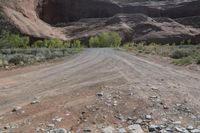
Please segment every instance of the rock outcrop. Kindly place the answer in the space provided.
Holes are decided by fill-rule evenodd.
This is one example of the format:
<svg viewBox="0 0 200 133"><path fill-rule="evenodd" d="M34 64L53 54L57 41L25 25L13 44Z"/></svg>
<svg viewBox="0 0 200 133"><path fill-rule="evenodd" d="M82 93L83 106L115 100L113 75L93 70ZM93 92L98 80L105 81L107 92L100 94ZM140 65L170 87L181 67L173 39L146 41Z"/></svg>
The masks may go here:
<svg viewBox="0 0 200 133"><path fill-rule="evenodd" d="M119 31L125 40L143 41L168 43L183 40L190 39L197 42L200 40L197 38L200 34L200 25L198 21L200 12L200 0L182 0L184 1L176 0L129 0L14 0L4 0L0 2L0 6L10 24L17 28L20 32L34 37L45 38L53 37L67 40L79 38L87 38L100 32L109 31Z"/></svg>

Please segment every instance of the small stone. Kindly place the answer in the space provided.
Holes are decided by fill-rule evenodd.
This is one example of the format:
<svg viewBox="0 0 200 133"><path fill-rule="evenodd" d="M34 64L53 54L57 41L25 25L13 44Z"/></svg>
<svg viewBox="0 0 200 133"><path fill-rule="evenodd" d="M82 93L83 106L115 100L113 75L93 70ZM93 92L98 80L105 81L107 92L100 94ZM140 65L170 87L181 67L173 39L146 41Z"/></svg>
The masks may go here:
<svg viewBox="0 0 200 133"><path fill-rule="evenodd" d="M155 99L159 97L156 96L150 96L151 99Z"/></svg>
<svg viewBox="0 0 200 133"><path fill-rule="evenodd" d="M163 109L169 109L169 107L165 105L163 105Z"/></svg>
<svg viewBox="0 0 200 133"><path fill-rule="evenodd" d="M103 92L100 92L96 93L96 96L102 97L104 94Z"/></svg>
<svg viewBox="0 0 200 133"><path fill-rule="evenodd" d="M50 131L49 133L68 133L66 129L60 128L59 129L55 129Z"/></svg>
<svg viewBox="0 0 200 133"><path fill-rule="evenodd" d="M161 128L159 126L155 125L150 125L149 128L149 132L152 132L161 130Z"/></svg>
<svg viewBox="0 0 200 133"><path fill-rule="evenodd" d="M200 129L194 129L189 131L192 133L200 133Z"/></svg>
<svg viewBox="0 0 200 133"><path fill-rule="evenodd" d="M155 87L151 87L151 88L153 91L157 91L159 89Z"/></svg>
<svg viewBox="0 0 200 133"><path fill-rule="evenodd" d="M189 130L193 130L195 128L192 126L188 126L187 129Z"/></svg>
<svg viewBox="0 0 200 133"><path fill-rule="evenodd" d="M52 128L56 126L53 124L48 124L47 127Z"/></svg>
<svg viewBox="0 0 200 133"><path fill-rule="evenodd" d="M187 129L183 128L175 127L175 130L182 133L189 133L189 131Z"/></svg>
<svg viewBox="0 0 200 133"><path fill-rule="evenodd" d="M92 132L93 131L89 128L85 128L83 131L83 132L88 133L88 132Z"/></svg>
<svg viewBox="0 0 200 133"><path fill-rule="evenodd" d="M130 131L128 132L139 133L143 133L143 131L140 125L138 124L133 124L135 125L131 125L126 128Z"/></svg>
<svg viewBox="0 0 200 133"><path fill-rule="evenodd" d="M145 115L145 119L151 120L152 118L152 116L150 115Z"/></svg>
<svg viewBox="0 0 200 133"><path fill-rule="evenodd" d="M172 124L179 125L181 124L181 121L174 121L176 122L172 122Z"/></svg>
<svg viewBox="0 0 200 133"><path fill-rule="evenodd" d="M124 128L120 128L118 131L118 133L126 133L126 129Z"/></svg>
<svg viewBox="0 0 200 133"><path fill-rule="evenodd" d="M35 100L30 103L33 104L40 103L40 101L39 100Z"/></svg>
<svg viewBox="0 0 200 133"><path fill-rule="evenodd" d="M114 128L109 126L109 127L104 128L102 129L102 133L114 133L115 129Z"/></svg>
<svg viewBox="0 0 200 133"><path fill-rule="evenodd" d="M21 110L23 108L19 106L15 106L12 111L13 112L17 112Z"/></svg>
<svg viewBox="0 0 200 133"><path fill-rule="evenodd" d="M34 130L37 132L41 131L40 130L40 127L38 127Z"/></svg>
<svg viewBox="0 0 200 133"><path fill-rule="evenodd" d="M144 121L141 119L137 119L135 123L138 124L140 124Z"/></svg>
<svg viewBox="0 0 200 133"><path fill-rule="evenodd" d="M116 106L118 105L118 102L116 101L114 101L113 105Z"/></svg>

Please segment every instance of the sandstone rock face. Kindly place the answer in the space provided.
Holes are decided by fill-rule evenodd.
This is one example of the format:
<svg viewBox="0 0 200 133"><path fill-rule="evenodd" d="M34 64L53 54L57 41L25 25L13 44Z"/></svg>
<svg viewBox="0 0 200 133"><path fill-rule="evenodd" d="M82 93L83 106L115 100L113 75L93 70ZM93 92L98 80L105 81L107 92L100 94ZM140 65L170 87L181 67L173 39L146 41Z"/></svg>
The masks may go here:
<svg viewBox="0 0 200 133"><path fill-rule="evenodd" d="M189 39L199 42L198 38L200 33L199 27L200 1L198 0L126 0L14 0L4 0L0 2L1 11L3 10L11 25L17 28L21 32L35 37L44 38L53 37L67 40L79 38L87 38L100 32L109 31L119 31L125 40L162 42L165 43Z"/></svg>

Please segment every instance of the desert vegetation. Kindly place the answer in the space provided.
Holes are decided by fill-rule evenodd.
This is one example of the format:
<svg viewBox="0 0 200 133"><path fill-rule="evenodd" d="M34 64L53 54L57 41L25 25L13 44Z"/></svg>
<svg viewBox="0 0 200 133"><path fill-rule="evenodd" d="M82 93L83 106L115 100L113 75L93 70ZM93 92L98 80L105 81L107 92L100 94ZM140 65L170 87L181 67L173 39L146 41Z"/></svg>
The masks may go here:
<svg viewBox="0 0 200 133"><path fill-rule="evenodd" d="M69 55L74 54L82 50L83 46L79 40L69 41L65 41L58 39L54 38L50 39L39 40L32 42L30 41L30 37L12 33L11 32L2 30L0 33L0 67L4 67L29 64L34 64L32 63L46 61L50 59L65 57Z"/></svg>
<svg viewBox="0 0 200 133"><path fill-rule="evenodd" d="M153 43L147 44L143 42L137 43L125 43L123 46L123 48L130 51L133 50L139 52L137 53L141 53L157 55L165 57L169 57L173 59L172 62L173 64L180 65L188 65L193 63L200 64L200 45L193 45L191 42L191 40L186 40L188 41L181 41L180 43L176 44L169 44L163 45L155 43Z"/></svg>
<svg viewBox="0 0 200 133"><path fill-rule="evenodd" d="M30 37L17 34L12 33L8 31L3 30L1 31L0 32L0 49L15 48L23 48L21 49L30 48L82 48L83 46L80 40L74 40L70 42L71 41L65 41L55 38L40 40L34 41L32 44L30 41Z"/></svg>
<svg viewBox="0 0 200 133"><path fill-rule="evenodd" d="M92 47L119 47L121 44L122 39L119 34L120 33L114 32L103 32L105 33L101 33L95 36L90 38L89 41L89 46Z"/></svg>

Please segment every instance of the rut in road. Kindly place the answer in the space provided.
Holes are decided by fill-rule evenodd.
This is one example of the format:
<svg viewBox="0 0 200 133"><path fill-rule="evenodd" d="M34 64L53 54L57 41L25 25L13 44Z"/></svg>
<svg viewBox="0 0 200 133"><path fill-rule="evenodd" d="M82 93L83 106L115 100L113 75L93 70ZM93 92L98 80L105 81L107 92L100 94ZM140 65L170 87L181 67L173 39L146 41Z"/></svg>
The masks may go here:
<svg viewBox="0 0 200 133"><path fill-rule="evenodd" d="M6 77L0 78L0 113L3 114L15 105L25 105L32 99L36 96L44 97L53 96L70 92L76 90L80 89L97 84L104 84L108 82L111 83L120 80L124 81L121 84L124 86L134 86L136 90L138 96L142 98L146 98L153 94L151 92L151 87L159 88L159 94L163 99L167 99L169 102L173 103L174 101L187 100L195 107L198 108L200 104L199 102L200 98L199 96L200 94L200 75L187 71L181 70L183 71L177 70L171 66L164 66L155 62L151 62L143 58L136 56L132 54L119 51L108 48L103 48L101 49L87 49L83 53L76 57L59 64L38 70L36 70Z"/></svg>

